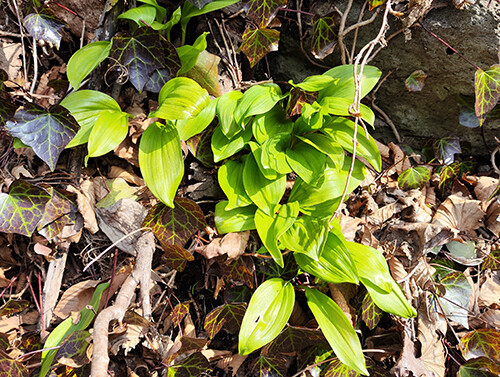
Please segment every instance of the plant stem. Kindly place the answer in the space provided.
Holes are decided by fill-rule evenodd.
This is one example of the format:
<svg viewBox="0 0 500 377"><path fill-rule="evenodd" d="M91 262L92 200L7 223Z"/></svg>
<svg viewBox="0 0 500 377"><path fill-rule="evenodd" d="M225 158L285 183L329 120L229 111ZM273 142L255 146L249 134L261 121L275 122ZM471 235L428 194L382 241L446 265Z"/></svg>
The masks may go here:
<svg viewBox="0 0 500 377"><path fill-rule="evenodd" d="M431 31L425 26L423 24L420 20L418 23L424 30L443 44L450 49L466 62L471 65L478 70L482 69L474 63L472 62L461 53L453 47L448 43Z"/></svg>
<svg viewBox="0 0 500 377"><path fill-rule="evenodd" d="M291 12L303 14L309 16L314 17L314 14L312 13L300 10L293 9L281 8L280 11Z"/></svg>

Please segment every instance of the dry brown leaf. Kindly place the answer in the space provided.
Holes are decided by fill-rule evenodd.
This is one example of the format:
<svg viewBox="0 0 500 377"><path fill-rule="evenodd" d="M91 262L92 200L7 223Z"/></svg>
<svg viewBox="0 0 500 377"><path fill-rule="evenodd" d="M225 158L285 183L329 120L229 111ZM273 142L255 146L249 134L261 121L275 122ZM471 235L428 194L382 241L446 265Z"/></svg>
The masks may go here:
<svg viewBox="0 0 500 377"><path fill-rule="evenodd" d="M125 316L122 323L126 330L115 336L110 336L110 350L115 356L123 347L125 356L131 350L133 350L142 340L149 330L150 326L149 322L138 314L130 311L125 314Z"/></svg>
<svg viewBox="0 0 500 377"><path fill-rule="evenodd" d="M65 319L70 316L72 312L79 312L89 304L96 287L100 282L100 280L87 280L78 283L72 286L65 291L55 308L53 314L61 319Z"/></svg>
<svg viewBox="0 0 500 377"><path fill-rule="evenodd" d="M486 322L489 326L497 329L500 328L500 309L489 309L489 310L483 313L479 316L479 318Z"/></svg>
<svg viewBox="0 0 500 377"><path fill-rule="evenodd" d="M387 261L388 264L390 269L391 274L394 279L394 280L399 281L403 279L407 276L407 273L403 265L398 259L393 256L391 256Z"/></svg>
<svg viewBox="0 0 500 377"><path fill-rule="evenodd" d="M126 170L117 166L113 166L109 169L108 178L112 179L115 178L121 178L130 183L137 186L143 186L144 184L144 180L136 175L136 174L128 170Z"/></svg>
<svg viewBox="0 0 500 377"><path fill-rule="evenodd" d="M330 294L332 298L341 309L344 314L353 326L355 326L357 321L356 310L349 304L349 300L353 298L357 292L357 288L355 285L347 283L342 283L336 284L332 283L328 283Z"/></svg>
<svg viewBox="0 0 500 377"><path fill-rule="evenodd" d="M249 355L246 355L242 356L237 353L233 355L222 359L217 362L217 367L227 372L231 372L233 376L237 374L236 373L248 356Z"/></svg>
<svg viewBox="0 0 500 377"><path fill-rule="evenodd" d="M499 185L499 179L494 178L485 176L481 176L479 177L472 177L475 181L474 192L478 200L482 201L484 203L488 202L491 196Z"/></svg>
<svg viewBox="0 0 500 377"><path fill-rule="evenodd" d="M226 234L224 237L214 239L210 244L199 247L194 250L208 259L214 258L218 256L227 254L229 260L237 259L239 256L243 255L249 239L250 233L249 231L235 232Z"/></svg>
<svg viewBox="0 0 500 377"><path fill-rule="evenodd" d="M93 186L91 181L86 180L81 183L81 191L70 185L66 188L67 191L75 193L77 196L77 200L78 210L83 217L84 221L84 227L92 234L96 233L99 229L97 222L96 215L94 211L94 192Z"/></svg>
<svg viewBox="0 0 500 377"><path fill-rule="evenodd" d="M225 358L232 355L232 352L227 350L221 350L205 349L207 350L202 350L201 352L208 360L210 362L221 359Z"/></svg>
<svg viewBox="0 0 500 377"><path fill-rule="evenodd" d="M470 200L458 195L451 195L441 204L433 218L432 224L448 228L455 232L465 232L474 230L481 226L481 221L484 217L484 213L480 206L481 202L477 200Z"/></svg>
<svg viewBox="0 0 500 377"><path fill-rule="evenodd" d="M42 255L47 257L48 256L54 251L50 248L42 244L37 242L34 246L34 250L36 254Z"/></svg>
<svg viewBox="0 0 500 377"><path fill-rule="evenodd" d="M486 217L486 225L490 231L494 233L496 236L500 236L500 197L498 197L492 201L489 206L487 210Z"/></svg>
<svg viewBox="0 0 500 377"><path fill-rule="evenodd" d="M382 158L389 158L390 156L390 148L384 144L375 139L374 140L380 152Z"/></svg>
<svg viewBox="0 0 500 377"><path fill-rule="evenodd" d="M341 213L339 217L339 222L342 229L342 232L347 241L349 241L353 242L356 236L357 228L358 230L358 225L363 222L363 220L359 218L355 218L345 215Z"/></svg>
<svg viewBox="0 0 500 377"><path fill-rule="evenodd" d="M411 168L411 164L408 158L401 148L395 144L391 142L388 145L394 156L393 161L394 166L390 169L392 170L393 169L399 174L408 169Z"/></svg>
<svg viewBox="0 0 500 377"><path fill-rule="evenodd" d="M486 279L481 285L479 291L478 301L480 306L485 306L489 307L495 305L500 308L500 271L491 271L485 274Z"/></svg>

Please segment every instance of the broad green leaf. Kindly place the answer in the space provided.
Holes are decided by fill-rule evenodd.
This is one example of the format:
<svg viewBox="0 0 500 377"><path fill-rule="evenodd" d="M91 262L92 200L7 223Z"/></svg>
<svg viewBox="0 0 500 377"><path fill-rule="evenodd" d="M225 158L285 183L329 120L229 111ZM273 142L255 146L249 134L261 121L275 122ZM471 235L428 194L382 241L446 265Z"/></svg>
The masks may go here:
<svg viewBox="0 0 500 377"><path fill-rule="evenodd" d="M353 148L354 122L348 119L340 117L332 117L326 120L321 132L331 136L337 142L347 151L351 153L353 152ZM366 159L377 171L381 171L382 167L380 152L374 140L370 135L366 135L362 127L358 125L356 154Z"/></svg>
<svg viewBox="0 0 500 377"><path fill-rule="evenodd" d="M243 95L243 93L236 91L231 91L226 93L218 99L217 106L217 113L222 133L228 138L231 139L238 133L242 130L242 127L235 122L234 117L234 111L239 101Z"/></svg>
<svg viewBox="0 0 500 377"><path fill-rule="evenodd" d="M333 85L338 81L330 76L326 75L314 75L308 77L302 82L298 84L294 84L292 80L288 81L292 86L297 87L305 91L311 92L315 92L326 88Z"/></svg>
<svg viewBox="0 0 500 377"><path fill-rule="evenodd" d="M42 9L40 12L28 14L23 21L23 25L31 36L38 42L44 42L59 49L62 36L61 29L65 26L64 23L53 15L49 9Z"/></svg>
<svg viewBox="0 0 500 377"><path fill-rule="evenodd" d="M315 253L308 254L301 252L294 253L295 260L301 269L320 278L326 282L339 283L347 282L355 284L358 284L358 273L349 252L340 238L333 234L329 233L322 252L317 260L314 259Z"/></svg>
<svg viewBox="0 0 500 377"><path fill-rule="evenodd" d="M254 147L252 150L257 161L261 163L263 169L271 169L280 174L289 174L292 170L291 166L287 161L287 155L286 153L289 148L291 140L291 135L285 132L276 134L264 142L259 153ZM261 170L265 176L266 174L261 169ZM292 150L291 154L294 154Z"/></svg>
<svg viewBox="0 0 500 377"><path fill-rule="evenodd" d="M194 67L200 53L207 48L207 44L206 37L209 33L205 32L198 37L192 45L184 45L177 48L177 52L179 56L181 63L181 69L177 72L178 76L187 72Z"/></svg>
<svg viewBox="0 0 500 377"><path fill-rule="evenodd" d="M120 200L125 198L135 200L139 198L135 193L137 192L137 188L131 186L122 178L117 178L113 179L106 179L105 183L106 187L109 191L103 198L96 203L96 208L106 208L111 206L116 203Z"/></svg>
<svg viewBox="0 0 500 377"><path fill-rule="evenodd" d="M500 375L500 366L491 360L486 357L478 357L480 358L471 359L465 363L461 365L459 370L457 373L457 377L494 377Z"/></svg>
<svg viewBox="0 0 500 377"><path fill-rule="evenodd" d="M427 77L426 73L422 70L417 70L413 72L412 72L409 77L405 80L405 86L408 91L413 92L421 91L423 89L425 82L425 80Z"/></svg>
<svg viewBox="0 0 500 377"><path fill-rule="evenodd" d="M126 137L128 133L128 120L130 115L126 113L120 113L108 111L103 111L97 118L95 123L90 133L88 143L88 157L95 157L103 155L111 151L121 143Z"/></svg>
<svg viewBox="0 0 500 377"><path fill-rule="evenodd" d="M9 299L7 302L0 307L0 316L9 316L21 312L28 307L29 307L30 303L29 301L23 300L19 300Z"/></svg>
<svg viewBox="0 0 500 377"><path fill-rule="evenodd" d="M219 69L220 57L205 50L200 52L200 53L193 67L184 75L199 83L201 87L205 88L209 94L215 97L221 96L222 94L219 82Z"/></svg>
<svg viewBox="0 0 500 377"><path fill-rule="evenodd" d="M288 249L299 253L303 253L314 260L318 261L323 252L329 233L329 219L327 218L320 219L305 215L298 218L289 229L281 235L279 239L281 246Z"/></svg>
<svg viewBox="0 0 500 377"><path fill-rule="evenodd" d="M337 10L322 17L313 17L313 37L311 43L311 51L315 58L321 60L332 53L337 43L337 37L340 25L341 15Z"/></svg>
<svg viewBox="0 0 500 377"><path fill-rule="evenodd" d="M274 180L270 180L264 177L260 171L252 153L246 158L243 174L243 184L248 195L257 206L263 211L270 216L274 213L274 209L281 199L286 189L286 175L283 175Z"/></svg>
<svg viewBox="0 0 500 377"><path fill-rule="evenodd" d="M168 79L175 77L177 72L180 68L180 61L174 46L169 42L161 38L157 32L149 28L139 28L130 36L120 34L113 37L112 45L110 55L116 63L111 67L117 69L126 69L128 79L138 91L142 91L154 73L162 70L162 79L165 83Z"/></svg>
<svg viewBox="0 0 500 377"><path fill-rule="evenodd" d="M257 288L250 301L242 322L239 334L239 355L246 355L258 349L271 341L279 334L286 324L292 312L295 300L295 294L293 286L279 278L274 278L266 281Z"/></svg>
<svg viewBox="0 0 500 377"><path fill-rule="evenodd" d="M481 126L482 126L488 114L497 104L500 98L500 64L495 64L485 71L478 69L475 74L475 112Z"/></svg>
<svg viewBox="0 0 500 377"><path fill-rule="evenodd" d="M8 121L5 128L9 131L11 135L18 138L25 144L31 147L36 154L41 159L54 171L60 154L68 144L75 136L79 128L78 124L74 117L63 107L59 105L54 105L47 111L39 106L31 103L27 103L17 110L12 121Z"/></svg>
<svg viewBox="0 0 500 377"><path fill-rule="evenodd" d="M260 209L257 210L254 221L259 235L265 247L269 252L275 261L280 267L284 267L283 257L277 243L280 236L288 230L293 225L298 215L299 209L297 201L280 206L278 213L273 214L273 216L270 216Z"/></svg>
<svg viewBox="0 0 500 377"><path fill-rule="evenodd" d="M468 323L469 303L473 288L463 273L458 271L454 271L449 273L440 280L440 284L445 288L445 294L441 297L437 297L440 303L436 308L439 312L444 311L444 315L450 320L460 324L468 329L469 327Z"/></svg>
<svg viewBox="0 0 500 377"><path fill-rule="evenodd" d="M293 122L289 119L286 118L286 114L280 105L276 105L270 110L258 115L256 115L252 122L252 130L255 140L260 144L264 143L275 135L279 133L291 134L293 127Z"/></svg>
<svg viewBox="0 0 500 377"><path fill-rule="evenodd" d="M183 377L200 376L206 373L210 373L212 369L206 357L200 352L196 352L188 356L179 363L168 367L167 377Z"/></svg>
<svg viewBox="0 0 500 377"><path fill-rule="evenodd" d="M247 90L242 97L234 111L234 118L237 124L243 125L246 118L255 115L264 114L271 110L277 102L284 98L284 97L279 86L273 83L268 83L266 84L256 85Z"/></svg>
<svg viewBox="0 0 500 377"><path fill-rule="evenodd" d="M253 21L259 28L265 28L272 22L276 15L279 10L287 5L287 0L245 0L243 7L247 14L247 17Z"/></svg>
<svg viewBox="0 0 500 377"><path fill-rule="evenodd" d="M366 287L374 303L381 309L392 314L407 318L416 316L416 311L407 301L400 287L394 280L390 274L385 260L380 252L368 246L359 244L352 242L345 242L358 271L360 280ZM370 263L366 263L367 259Z"/></svg>
<svg viewBox="0 0 500 377"><path fill-rule="evenodd" d="M370 295L367 293L364 297L362 302L361 313L361 317L364 322L369 329L372 330L376 327L379 322L381 318L383 313L381 309L374 303Z"/></svg>
<svg viewBox="0 0 500 377"><path fill-rule="evenodd" d="M2 353L0 356L0 370L2 371L2 375L6 377L29 377L30 374L27 368L20 362L7 356L6 354Z"/></svg>
<svg viewBox="0 0 500 377"><path fill-rule="evenodd" d="M342 169L337 169L329 166L324 170L324 174L320 179L316 187L309 185L300 178L296 180L290 195L289 202L294 201L299 201L301 212L318 217L330 216L335 210L344 190L351 161L351 157L346 157ZM364 180L365 174L365 168L363 164L356 160L351 178L349 182L347 193L351 192Z"/></svg>
<svg viewBox="0 0 500 377"><path fill-rule="evenodd" d="M67 76L71 85L75 90L79 89L81 83L87 76L90 73L103 61L109 56L111 48L111 42L107 41L98 41L89 44L83 47L74 53L68 62L67 67Z"/></svg>
<svg viewBox="0 0 500 377"><path fill-rule="evenodd" d="M342 363L362 374L368 375L360 343L358 337L351 324L337 304L330 298L317 290L306 287L306 296L309 308L310 308L322 331L336 355Z"/></svg>
<svg viewBox="0 0 500 377"><path fill-rule="evenodd" d="M50 201L50 196L47 191L37 186L32 185L25 181L17 180L11 184L8 194L4 193L0 193L0 231L8 233L15 233L27 236L31 236L43 217L46 205Z"/></svg>
<svg viewBox="0 0 500 377"><path fill-rule="evenodd" d="M336 168L340 168L343 166L345 154L343 149L339 143L333 139L333 137L327 134L314 133L312 134L308 134L303 137L297 136L297 138L325 154L329 157L334 164Z"/></svg>
<svg viewBox="0 0 500 377"><path fill-rule="evenodd" d="M228 204L228 201L221 201L216 205L215 212L215 219L214 219L218 232L221 234L255 229L254 217L257 209L257 207L253 205L240 208L237 208L230 210L225 209Z"/></svg>
<svg viewBox="0 0 500 377"><path fill-rule="evenodd" d="M242 37L242 43L238 50L242 52L248 58L251 68L255 66L264 56L271 52L278 50L280 37L280 32L274 29L260 28L249 27L245 31Z"/></svg>
<svg viewBox="0 0 500 377"><path fill-rule="evenodd" d="M430 170L424 166L418 166L407 169L400 174L398 178L398 185L401 189L405 190L409 190L423 187L429 182L430 178Z"/></svg>
<svg viewBox="0 0 500 377"><path fill-rule="evenodd" d="M483 329L479 329L468 333L461 338L462 347L461 349L463 357L468 360L479 357L486 357L495 362L500 364L500 333L498 330L485 328Z"/></svg>
<svg viewBox="0 0 500 377"><path fill-rule="evenodd" d="M184 45L185 43L185 37L188 23L191 18L212 12L213 11L221 9L230 5L234 4L240 0L215 0L205 5L200 9L199 9L188 1L185 1L182 8L182 16L181 21L182 37L181 44Z"/></svg>
<svg viewBox="0 0 500 377"><path fill-rule="evenodd" d="M287 326L271 343L268 349L268 354L276 354L283 353L290 354L301 351L305 348L327 342L320 330L303 327L293 326Z"/></svg>
<svg viewBox="0 0 500 377"><path fill-rule="evenodd" d="M162 22L166 15L166 9L158 4L156 0L138 0L138 1L155 7L157 16L156 20Z"/></svg>
<svg viewBox="0 0 500 377"><path fill-rule="evenodd" d="M351 116L349 109L352 103L352 101L346 98L338 97L325 97L319 101L320 106L322 106L329 114L341 116ZM361 103L360 108L361 118L369 124L373 126L375 120L375 116L372 110L367 106Z"/></svg>
<svg viewBox="0 0 500 377"><path fill-rule="evenodd" d="M343 98L353 103L355 91L354 78L354 70L353 65L341 65L331 69L324 73L325 74L339 80L336 85L332 85L324 89L319 92L319 100L320 100L326 97L332 97ZM361 84L361 98L365 97L376 85L382 73L378 68L368 65L364 67Z"/></svg>
<svg viewBox="0 0 500 377"><path fill-rule="evenodd" d="M55 360L61 364L71 366L75 368L80 367L91 362L86 352L89 345L88 339L90 339L90 333L85 330L79 330L68 335L62 342L55 356Z"/></svg>
<svg viewBox="0 0 500 377"><path fill-rule="evenodd" d="M211 100L206 107L198 113L195 117L176 121L176 126L179 136L181 140L187 140L192 137L204 131L211 123L215 117L216 112L217 100Z"/></svg>
<svg viewBox="0 0 500 377"><path fill-rule="evenodd" d="M326 155L310 145L302 141L299 141L294 144L292 148L288 148L285 153L286 155L286 161L288 164L298 175L303 180L309 185L316 186L321 178L322 174L325 169Z"/></svg>
<svg viewBox="0 0 500 377"><path fill-rule="evenodd" d="M59 346L67 336L77 331L85 330L93 320L99 307L100 300L104 290L108 288L109 283L102 283L96 287L89 305L80 311L79 319L75 324L73 321L73 317L69 317L58 325L50 334L47 338L44 344L45 349ZM39 377L45 377L48 372L57 353L57 349L42 352L42 363Z"/></svg>
<svg viewBox="0 0 500 377"><path fill-rule="evenodd" d="M160 13L161 12L157 11L157 20L151 24L152 29L157 30L164 30L167 40L171 42L170 33L171 29L181 21L182 16L181 11L180 5L172 14L167 22L164 24L160 23L164 19L166 12L166 8L160 7L163 11L163 15L160 19Z"/></svg>
<svg viewBox="0 0 500 377"><path fill-rule="evenodd" d="M252 136L252 132L251 127L241 131L234 136L230 139L225 136L222 131L220 126L215 129L212 138L211 146L214 156L214 161L218 162L232 156L233 155L241 150L250 140Z"/></svg>
<svg viewBox="0 0 500 377"><path fill-rule="evenodd" d="M209 337L211 339L223 328L229 333L235 333L239 330L245 312L247 307L247 303L237 303L235 304L227 304L219 306L206 315L205 321L203 326Z"/></svg>
<svg viewBox="0 0 500 377"><path fill-rule="evenodd" d="M246 193L243 183L243 170L245 161L247 156L246 155L241 158L241 161L233 160L228 160L218 169L218 181L221 188L228 198L228 203L225 210L230 210L247 206L253 203Z"/></svg>
<svg viewBox="0 0 500 377"><path fill-rule="evenodd" d="M104 112L112 112L117 118L124 114L116 101L111 97L99 91L87 90L81 90L72 93L65 97L60 104L64 107L69 110L71 114L76 120L80 126L80 128L74 138L68 143L67 148L73 147L88 142L91 131L99 116Z"/></svg>
<svg viewBox="0 0 500 377"><path fill-rule="evenodd" d="M139 146L139 162L142 175L148 187L155 196L162 202L170 207L174 207L174 198L184 173L184 165L179 135L173 124L169 123L165 125L155 122L149 126L143 134Z"/></svg>
<svg viewBox="0 0 500 377"><path fill-rule="evenodd" d="M127 19L135 22L140 27L147 26L151 26L156 19L157 9L153 6L145 4L140 6L133 8L121 14L116 18L121 19Z"/></svg>
<svg viewBox="0 0 500 377"><path fill-rule="evenodd" d="M369 8L370 11L377 7L386 3L388 1L386 0L368 0Z"/></svg>
<svg viewBox="0 0 500 377"><path fill-rule="evenodd" d="M171 80L164 85L159 94L159 108L155 111L150 113L149 117L157 117L169 120L179 120L191 118L197 115L209 104L210 100L208 92L192 79L182 77L178 77Z"/></svg>
<svg viewBox="0 0 500 377"><path fill-rule="evenodd" d="M269 156L263 156L263 147L258 145L256 142L250 141L248 144L250 147L258 167L260 171L265 178L269 180L276 180L280 176L286 173L279 173L275 170L269 167L269 163L267 162L266 168L262 161L267 161ZM281 153L276 157L282 157ZM292 168L288 168L288 172L290 172ZM289 165L284 161L287 167Z"/></svg>

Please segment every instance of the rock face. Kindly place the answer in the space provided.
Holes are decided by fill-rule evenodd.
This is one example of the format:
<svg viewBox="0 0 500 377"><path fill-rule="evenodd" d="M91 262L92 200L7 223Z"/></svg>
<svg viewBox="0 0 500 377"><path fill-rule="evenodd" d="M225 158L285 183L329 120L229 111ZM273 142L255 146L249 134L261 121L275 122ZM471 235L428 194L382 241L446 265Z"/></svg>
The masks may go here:
<svg viewBox="0 0 500 377"><path fill-rule="evenodd" d="M494 135L500 138L500 119L488 119L484 126L484 130L467 128L459 124L459 96L469 96L473 101L475 68L462 59L420 27L416 26L411 29L412 40L405 42L405 37L402 33L390 40L386 48L380 51L371 63L383 71L383 75L392 72L377 92L377 105L384 110L395 124L405 143L418 147L429 137L438 138L453 134L459 137L463 144L471 143L471 153L475 155L485 155L490 154L482 139L482 130L486 141L491 149L495 146ZM498 50L500 43L500 6L496 0L478 0L460 11L452 5L452 1L448 0L443 6L431 10L424 18L422 22L426 27L459 51L478 66L485 70L498 62ZM284 65L288 59L295 80L316 73L317 67L311 67L304 58L302 64L298 63L297 53L292 52L295 40L282 40L285 53L277 57L280 72L290 72ZM422 92L409 92L404 85L405 80L413 71L421 69L428 75ZM360 29L358 48L375 36L381 22L376 22ZM388 125L379 120L374 135L385 141L394 141L394 136ZM388 36L401 28L401 22L392 16ZM324 62L331 66L339 64L338 50ZM357 18L358 10L353 6L352 16ZM337 7L341 10L345 8L340 1ZM348 49L350 42L347 38Z"/></svg>

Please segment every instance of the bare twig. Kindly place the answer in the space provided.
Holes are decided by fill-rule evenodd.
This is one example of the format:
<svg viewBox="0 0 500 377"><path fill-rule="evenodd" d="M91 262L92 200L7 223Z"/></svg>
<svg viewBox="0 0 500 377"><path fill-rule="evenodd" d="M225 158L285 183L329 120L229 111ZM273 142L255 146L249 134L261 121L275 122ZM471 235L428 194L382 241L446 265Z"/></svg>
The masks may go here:
<svg viewBox="0 0 500 377"><path fill-rule="evenodd" d="M394 123L386 113L379 107L375 103L373 99L371 106L374 110L378 112L384 119L384 120L390 127L398 143L401 143L402 141L401 137Z"/></svg>
<svg viewBox="0 0 500 377"><path fill-rule="evenodd" d="M358 30L362 27L367 25L373 23L377 17L379 12L380 12L380 8L377 8L371 18L370 18L366 20L357 22L357 23L352 25L345 29L343 36L347 35L349 33L354 30ZM361 17L363 15L362 11L364 10L362 8L361 14L360 12Z"/></svg>
<svg viewBox="0 0 500 377"><path fill-rule="evenodd" d="M359 28L356 28L355 31L352 44L351 53L351 57L354 57L355 55L357 40L359 32ZM361 22L363 18L365 9L366 9L366 5L368 4L368 0L365 0L359 14L358 18L357 23ZM348 61L351 63L352 65L352 61Z"/></svg>
<svg viewBox="0 0 500 377"><path fill-rule="evenodd" d="M22 36L21 34L9 32L4 31L0 30L0 36L10 37L21 38Z"/></svg>
<svg viewBox="0 0 500 377"><path fill-rule="evenodd" d="M342 15L339 27L338 38L338 43L341 54L341 62L342 64L346 64L346 48L343 41L345 33L345 27L348 15L349 15L351 8L353 4L353 0L348 0L348 2L344 11Z"/></svg>
<svg viewBox="0 0 500 377"><path fill-rule="evenodd" d="M141 284L141 295L149 289L152 257L155 249L154 237L152 232L145 232L139 239L136 246L137 252L137 257L136 264L131 274L127 277L118 294L114 305L104 309L97 315L94 325L93 341L94 345L92 358L91 371L91 377L107 377L107 370L109 362L108 347L108 331L109 323L115 319L121 321L125 314L132 299L135 290L138 284ZM148 291L147 296L150 296Z"/></svg>
<svg viewBox="0 0 500 377"><path fill-rule="evenodd" d="M22 54L24 75L25 82L27 82L28 78L27 77L27 67L25 49L24 38L24 34L23 27L18 7L17 2L17 0L12 0L16 13L16 16L19 24L21 39Z"/></svg>
<svg viewBox="0 0 500 377"><path fill-rule="evenodd" d="M38 66L37 47L37 42L35 38L33 38L33 64L34 68L33 79L32 84L30 90L30 94L33 94L36 86L38 71Z"/></svg>
<svg viewBox="0 0 500 377"><path fill-rule="evenodd" d="M306 51L304 47L304 36L302 26L302 19L301 14L302 14L301 10L302 6L302 0L299 0L297 6L298 4L297 21L297 22L299 30L299 44L301 51L308 61L312 64L321 68L328 69L330 69L330 67L323 64L319 63L312 59Z"/></svg>

